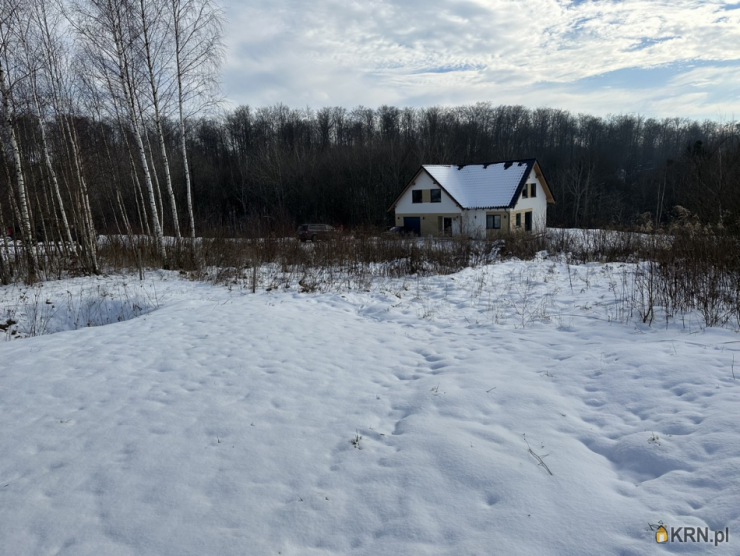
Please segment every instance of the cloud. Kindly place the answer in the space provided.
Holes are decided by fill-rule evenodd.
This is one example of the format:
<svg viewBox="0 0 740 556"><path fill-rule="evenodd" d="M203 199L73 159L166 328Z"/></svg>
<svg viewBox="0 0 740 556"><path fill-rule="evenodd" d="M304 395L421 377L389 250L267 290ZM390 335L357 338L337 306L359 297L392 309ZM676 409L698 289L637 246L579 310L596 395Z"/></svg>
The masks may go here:
<svg viewBox="0 0 740 556"><path fill-rule="evenodd" d="M253 0L246 6L234 5L227 9L227 61L224 72L225 93L232 103L326 106L462 104L481 101L525 103L530 106L591 107L595 113L653 111L655 115L668 115L670 97L686 99L673 105L708 118L724 102L736 107L730 74L737 73L740 61L740 5L720 0L531 0L525 3L518 0L315 0L309 3L292 0ZM599 76L670 68L662 90L628 86L599 88ZM702 74L685 67L689 63L706 65ZM722 94L711 91L719 83Z"/></svg>

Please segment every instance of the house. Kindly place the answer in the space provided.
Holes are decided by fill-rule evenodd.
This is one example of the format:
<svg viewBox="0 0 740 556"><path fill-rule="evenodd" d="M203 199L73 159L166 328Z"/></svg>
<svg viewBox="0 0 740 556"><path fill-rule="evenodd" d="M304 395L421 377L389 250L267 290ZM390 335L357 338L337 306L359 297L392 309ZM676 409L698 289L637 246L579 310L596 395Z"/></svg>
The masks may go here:
<svg viewBox="0 0 740 556"><path fill-rule="evenodd" d="M471 237L487 237L498 231L545 231L547 204L555 202L536 158L485 164L449 165L422 165L389 209L395 212L395 225L414 229L419 235L467 235Z"/></svg>

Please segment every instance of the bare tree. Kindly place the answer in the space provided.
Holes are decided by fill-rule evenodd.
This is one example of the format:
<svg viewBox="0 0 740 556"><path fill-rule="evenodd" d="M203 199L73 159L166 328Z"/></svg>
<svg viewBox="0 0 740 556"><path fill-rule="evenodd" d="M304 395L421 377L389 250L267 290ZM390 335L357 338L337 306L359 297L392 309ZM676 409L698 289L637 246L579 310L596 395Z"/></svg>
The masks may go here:
<svg viewBox="0 0 740 556"><path fill-rule="evenodd" d="M145 55L148 81L150 86L155 128L158 137L165 175L165 186L170 202L172 213L174 230L177 238L181 237L176 201L173 189L162 123L160 94L159 90L160 84L165 78L165 62L157 59L164 56L167 33L164 20L164 5L162 0L152 1L139 0L138 6L141 23L143 46Z"/></svg>
<svg viewBox="0 0 740 556"><path fill-rule="evenodd" d="M582 157L570 165L570 166L563 177L562 184L565 190L570 194L572 203L572 216L573 222L576 227L584 223L588 223L590 217L589 204L594 184L596 180L596 165L594 161Z"/></svg>
<svg viewBox="0 0 740 556"><path fill-rule="evenodd" d="M37 278L38 264L31 223L28 193L23 171L21 153L15 128L14 105L12 95L13 89L17 84L8 73L8 68L18 61L13 59L14 53L21 50L17 34L19 22L26 18L20 12L25 6L16 0L0 2L0 91L3 113L3 123L9 138L14 167L23 242L28 264L28 281L33 283Z"/></svg>
<svg viewBox="0 0 740 556"><path fill-rule="evenodd" d="M75 221L77 239L82 247L84 268L93 273L99 273L97 258L97 236L92 211L87 181L84 174L81 149L74 121L76 110L74 99L75 95L73 83L78 77L72 69L69 54L59 31L62 15L57 6L41 0L33 0L34 37L42 61L39 75L43 75L53 111L60 129L65 152L70 165L70 170L77 185L77 190L74 194L67 183L67 188ZM40 116L39 121L42 128L42 140L46 154L46 162L53 186L53 192L58 204L65 234L70 245L74 245L71 228L69 225L57 177L51 159L50 149L44 139L43 120ZM34 87L34 99L38 102L38 87ZM41 109L37 106L37 113L41 114Z"/></svg>
<svg viewBox="0 0 740 556"><path fill-rule="evenodd" d="M216 5L209 0L169 0L170 13L171 17L170 22L174 39L181 155L183 160L185 181L191 238L195 238L195 226L193 209L191 177L188 161L186 143L186 105L191 106L190 113L195 113L215 100L214 91L223 54L221 39L222 27L222 15Z"/></svg>
<svg viewBox="0 0 740 556"><path fill-rule="evenodd" d="M117 84L118 100L121 104L134 138L149 200L152 222L158 253L164 267L168 266L163 233L158 212L153 182L144 146L138 112L137 101L140 85L136 66L137 54L132 48L138 41L138 21L127 0L81 0L74 4L74 17L70 19L87 44L87 55L104 78L112 77Z"/></svg>
<svg viewBox="0 0 740 556"><path fill-rule="evenodd" d="M70 226L62 197L56 170L52 161L51 148L47 139L45 120L43 114L38 82L42 72L46 69L48 88L54 89L55 80L51 74L56 70L54 66L58 55L57 49L60 45L56 44L49 31L46 7L41 1L37 0L32 3L33 18L28 21L33 22L33 26L29 25L21 38L25 52L27 69L29 77L32 106L38 122L44 160L61 221L62 232L68 244L74 249L74 243ZM58 226L57 212L53 211L54 222Z"/></svg>

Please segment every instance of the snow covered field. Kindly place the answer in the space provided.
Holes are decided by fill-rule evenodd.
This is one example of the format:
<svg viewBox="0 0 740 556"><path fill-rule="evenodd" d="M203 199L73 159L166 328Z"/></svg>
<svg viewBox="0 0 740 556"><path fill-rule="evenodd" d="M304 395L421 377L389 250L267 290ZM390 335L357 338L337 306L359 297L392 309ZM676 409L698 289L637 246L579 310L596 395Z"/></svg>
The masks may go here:
<svg viewBox="0 0 740 556"><path fill-rule="evenodd" d="M0 324L15 319L0 343L0 548L1 554L130 555L322 555L337 554L562 555L692 553L740 554L740 339L736 326L706 330L697 314L644 326L625 299L632 265L596 264L574 267L546 260L505 262L445 276L375 281L369 291L298 293L298 287L253 293L181 280L176 273L151 274L143 284L133 277L64 280L35 289L0 288ZM729 543L655 543L655 529L660 525L730 530ZM54 334L11 340L11 328L26 336L40 316ZM106 305L94 301L101 289L106 292Z"/></svg>

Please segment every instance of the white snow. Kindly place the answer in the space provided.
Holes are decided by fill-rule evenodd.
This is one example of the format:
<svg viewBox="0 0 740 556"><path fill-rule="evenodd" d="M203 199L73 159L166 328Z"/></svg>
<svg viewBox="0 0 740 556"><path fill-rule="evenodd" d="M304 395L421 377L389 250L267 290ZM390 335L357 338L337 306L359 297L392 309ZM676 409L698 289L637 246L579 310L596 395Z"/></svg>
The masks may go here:
<svg viewBox="0 0 740 556"><path fill-rule="evenodd" d="M699 317L649 327L642 324L621 295L632 265L569 266L541 258L470 269L450 276L374 281L370 291L299 294L296 287L255 293L180 280L174 272L150 275L142 285L133 278L76 279L44 284L42 298L45 305L63 306L65 299L85 299L79 292L101 287L113 298L123 298L123 283L138 295L157 300L138 319L0 343L0 554L140 555L650 554L659 552L740 554L740 340L736 324L725 329L704 328ZM702 542L656 545L652 524L730 529L730 542L711 548ZM0 288L0 322L13 309L20 329L30 319L16 299L20 288ZM80 305L66 301L71 315Z"/></svg>
<svg viewBox="0 0 740 556"><path fill-rule="evenodd" d="M468 209L483 208L501 208L509 206L520 183L525 176L531 169L530 161L517 161L513 163L477 164L466 165L461 168L456 165L423 165L424 169L464 208Z"/></svg>

